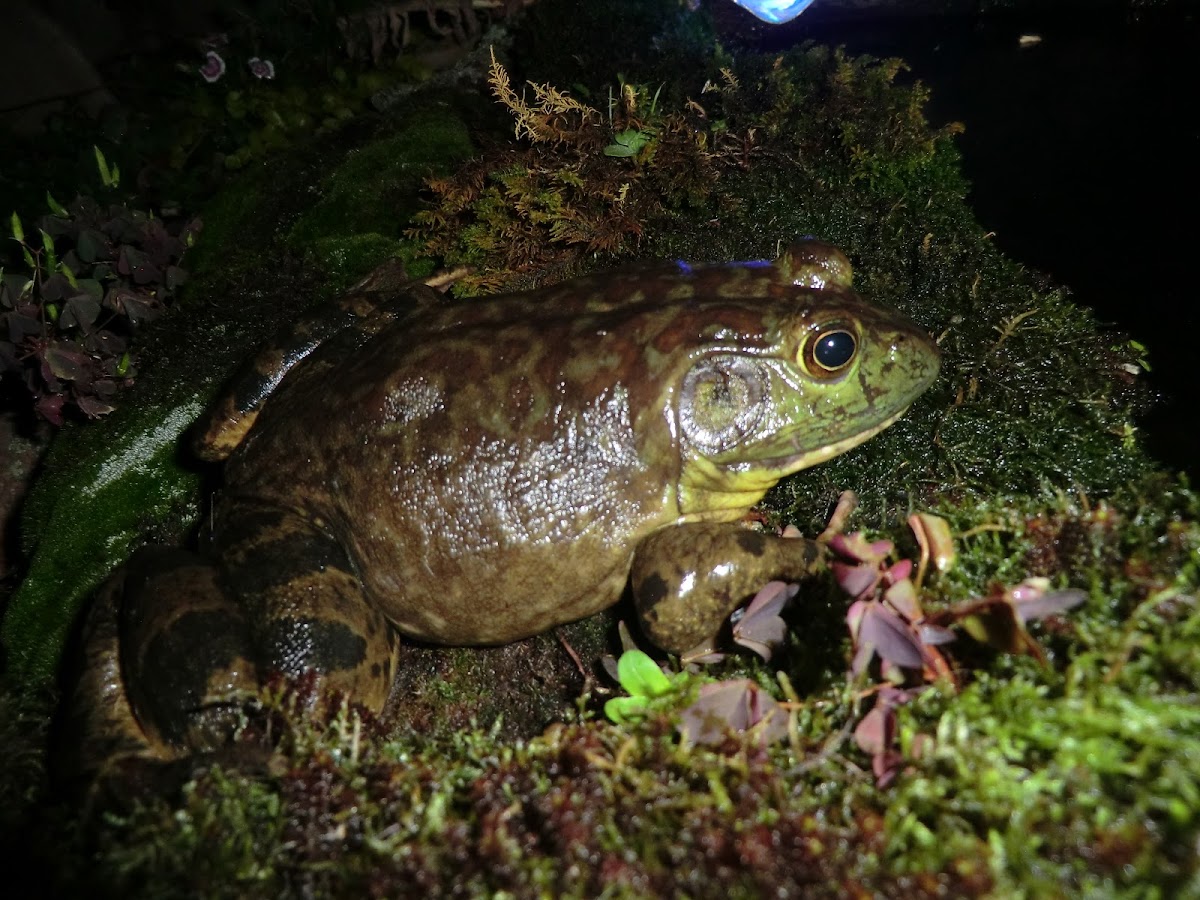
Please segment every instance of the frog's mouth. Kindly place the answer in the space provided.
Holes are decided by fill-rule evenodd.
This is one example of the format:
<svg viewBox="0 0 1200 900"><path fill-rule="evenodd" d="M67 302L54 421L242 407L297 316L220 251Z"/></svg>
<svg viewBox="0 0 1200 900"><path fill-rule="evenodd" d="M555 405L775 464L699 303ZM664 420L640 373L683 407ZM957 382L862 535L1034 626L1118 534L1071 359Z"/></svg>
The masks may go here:
<svg viewBox="0 0 1200 900"><path fill-rule="evenodd" d="M895 423L908 409L903 408L871 428L827 445L798 453L741 461L732 465L724 465L699 456L686 466L679 485L680 522L715 521L734 521L761 499L764 494L784 477L826 461L866 441Z"/></svg>
<svg viewBox="0 0 1200 900"><path fill-rule="evenodd" d="M760 461L759 466L765 471L777 472L780 478L825 462L865 442L889 427L901 418L908 411L905 407L873 427L856 433L844 439L801 453L767 458Z"/></svg>

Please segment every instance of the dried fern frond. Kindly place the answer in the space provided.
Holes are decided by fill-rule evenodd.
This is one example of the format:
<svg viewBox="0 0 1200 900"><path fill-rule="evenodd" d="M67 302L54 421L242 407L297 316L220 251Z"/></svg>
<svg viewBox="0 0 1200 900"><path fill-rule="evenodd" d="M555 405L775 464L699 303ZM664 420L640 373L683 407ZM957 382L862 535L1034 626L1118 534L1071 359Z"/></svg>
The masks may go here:
<svg viewBox="0 0 1200 900"><path fill-rule="evenodd" d="M513 89L507 72L497 60L492 48L489 84L496 99L509 109L516 119L515 136L519 139L524 136L534 143L558 143L578 138L579 133L600 123L600 113L549 84L527 83L534 93L535 103L531 105Z"/></svg>

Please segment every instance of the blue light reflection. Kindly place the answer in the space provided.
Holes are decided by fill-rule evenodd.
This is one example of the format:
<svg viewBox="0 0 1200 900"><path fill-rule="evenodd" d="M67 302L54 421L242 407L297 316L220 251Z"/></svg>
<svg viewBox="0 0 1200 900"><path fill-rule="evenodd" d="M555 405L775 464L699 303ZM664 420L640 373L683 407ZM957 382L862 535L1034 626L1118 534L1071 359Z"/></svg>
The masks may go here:
<svg viewBox="0 0 1200 900"><path fill-rule="evenodd" d="M772 24L781 24L789 21L800 15L815 0L732 0L738 5L746 9L758 18Z"/></svg>

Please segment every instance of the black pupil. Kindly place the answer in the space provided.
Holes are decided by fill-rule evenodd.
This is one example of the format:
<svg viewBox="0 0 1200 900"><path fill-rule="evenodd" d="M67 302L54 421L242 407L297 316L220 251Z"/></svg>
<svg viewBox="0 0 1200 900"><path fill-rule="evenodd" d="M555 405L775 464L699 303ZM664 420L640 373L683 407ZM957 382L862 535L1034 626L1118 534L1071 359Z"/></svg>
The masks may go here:
<svg viewBox="0 0 1200 900"><path fill-rule="evenodd" d="M826 369L835 370L840 368L847 364L853 356L856 348L856 344L854 336L846 331L834 331L823 335L819 337L814 347L813 354L815 361Z"/></svg>

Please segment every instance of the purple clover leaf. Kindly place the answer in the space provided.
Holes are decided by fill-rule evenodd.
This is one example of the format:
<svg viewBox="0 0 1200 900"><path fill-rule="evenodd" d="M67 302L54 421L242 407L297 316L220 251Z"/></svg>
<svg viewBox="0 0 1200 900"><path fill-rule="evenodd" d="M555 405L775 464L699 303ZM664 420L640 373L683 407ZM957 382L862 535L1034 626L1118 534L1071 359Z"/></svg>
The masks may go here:
<svg viewBox="0 0 1200 900"><path fill-rule="evenodd" d="M931 615L921 626L945 629L955 625L959 626L977 641L1004 652L1028 655L1046 664L1045 653L1025 627L1029 621L1065 612L1086 600L1087 592L1077 589L1050 591L1048 581L1043 578L1030 578L1011 588L996 587L990 596L960 603Z"/></svg>
<svg viewBox="0 0 1200 900"><path fill-rule="evenodd" d="M226 70L226 64L222 57L214 50L210 50L206 53L205 62L198 70L207 83L213 83L219 80L224 74Z"/></svg>
<svg viewBox="0 0 1200 900"><path fill-rule="evenodd" d="M1031 577L1006 591L1006 599L1023 625L1030 621L1065 612L1085 602L1088 596L1085 591L1078 589L1069 589L1050 591L1048 578Z"/></svg>
<svg viewBox="0 0 1200 900"><path fill-rule="evenodd" d="M787 627L781 616L783 609L799 592L799 585L772 580L760 590L746 607L741 616L735 620L732 631L734 642L753 651L765 661L770 661L774 651L785 639Z"/></svg>
<svg viewBox="0 0 1200 900"><path fill-rule="evenodd" d="M885 560L893 552L894 546L889 540L881 540L868 543L863 532L855 532L849 535L838 534L831 537L828 542L831 549L840 556L854 562L877 565Z"/></svg>
<svg viewBox="0 0 1200 900"><path fill-rule="evenodd" d="M919 637L908 622L882 602L861 600L853 603L846 617L856 649L851 672L856 676L861 675L874 656L878 655L883 662L896 667L919 670L925 668L926 654Z"/></svg>
<svg viewBox="0 0 1200 900"><path fill-rule="evenodd" d="M872 593L879 581L880 575L877 566L866 564L847 564L839 561L835 561L830 565L839 586L844 592L852 597L861 598Z"/></svg>
<svg viewBox="0 0 1200 900"><path fill-rule="evenodd" d="M912 671L920 672L926 677L951 676L949 665L934 645L943 641L925 642L920 626L924 617L917 588L911 579L914 566L911 560L902 559L890 565L886 561L895 548L890 541L868 542L861 532L846 536L835 536L828 541L832 550L853 562L835 561L831 567L841 588L855 599L846 616L854 649L851 671L856 678L866 672L874 658L879 657L881 673L885 679L900 684L908 680Z"/></svg>
<svg viewBox="0 0 1200 900"><path fill-rule="evenodd" d="M855 728L854 735L856 745L872 757L872 770L876 780L876 786L881 789L888 787L902 771L905 759L897 746L898 728L896 709L910 702L919 693L920 689L904 690L885 684L877 692L875 705L863 718Z"/></svg>
<svg viewBox="0 0 1200 900"><path fill-rule="evenodd" d="M908 577L912 567L910 560L904 560L889 569L883 580L891 582L883 594L883 601L889 605L910 622L918 621L923 615L915 585ZM896 578L898 572L904 573Z"/></svg>
<svg viewBox="0 0 1200 900"><path fill-rule="evenodd" d="M829 548L841 558L830 565L840 587L850 596L862 599L874 591L884 571L883 564L894 549L894 545L886 540L868 542L862 532L856 532L848 535L835 533L828 541Z"/></svg>
<svg viewBox="0 0 1200 900"><path fill-rule="evenodd" d="M764 744L778 740L787 735L787 715L783 707L749 678L707 684L701 687L697 700L682 711L680 729L686 740L692 743L716 745L721 743L729 731L745 732L757 727Z"/></svg>
<svg viewBox="0 0 1200 900"><path fill-rule="evenodd" d="M257 57L252 57L248 62L248 66L252 74L258 79L272 80L275 75L275 69L273 63L268 60L264 60Z"/></svg>

